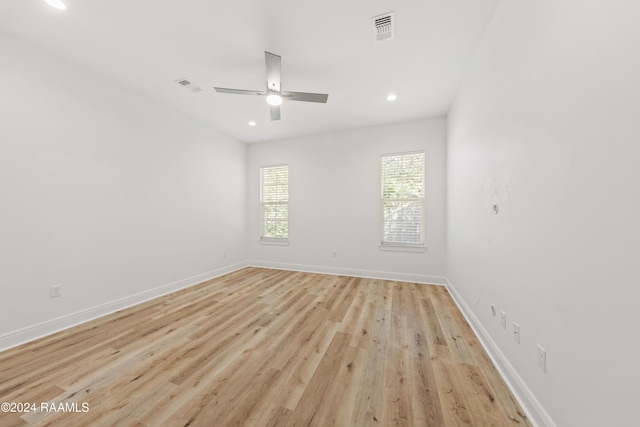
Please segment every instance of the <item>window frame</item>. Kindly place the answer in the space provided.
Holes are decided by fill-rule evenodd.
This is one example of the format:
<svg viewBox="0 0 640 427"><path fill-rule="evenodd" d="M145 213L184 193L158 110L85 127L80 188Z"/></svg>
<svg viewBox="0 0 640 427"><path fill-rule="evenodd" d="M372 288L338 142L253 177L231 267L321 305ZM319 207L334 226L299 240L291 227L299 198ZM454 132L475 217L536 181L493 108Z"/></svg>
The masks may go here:
<svg viewBox="0 0 640 427"><path fill-rule="evenodd" d="M422 252L426 251L426 184L426 178L427 158L425 150L416 150L412 151L389 153L382 154L380 157L379 175L380 195L380 242L379 246L380 250L418 252ZM423 168L421 177L422 181L422 197L406 197L392 198L384 197L385 179L384 162L385 158L392 157L406 156L420 154L422 155ZM385 215L385 202L389 201L408 202L418 202L420 213L418 242L398 241L385 240L385 229L387 218Z"/></svg>
<svg viewBox="0 0 640 427"><path fill-rule="evenodd" d="M289 241L289 164L275 164L273 165L269 165L261 166L259 170L260 182L259 192L260 216L260 229L259 242L264 244L281 245L287 245ZM282 201L265 201L264 194L265 186L264 179L265 175L264 171L270 169L282 168L286 166L286 171L287 179L286 183L287 189L286 196L286 200ZM286 236L281 237L275 236L266 236L266 229L265 225L266 221L265 214L267 205L282 205L286 206L287 215L286 224Z"/></svg>

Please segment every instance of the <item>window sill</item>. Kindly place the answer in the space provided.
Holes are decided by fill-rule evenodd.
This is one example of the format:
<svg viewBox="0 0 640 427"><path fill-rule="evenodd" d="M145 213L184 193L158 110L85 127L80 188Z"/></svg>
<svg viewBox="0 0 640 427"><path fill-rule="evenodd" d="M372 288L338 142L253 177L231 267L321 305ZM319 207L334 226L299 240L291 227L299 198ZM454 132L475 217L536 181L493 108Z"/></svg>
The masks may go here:
<svg viewBox="0 0 640 427"><path fill-rule="evenodd" d="M379 245L379 250L384 251L410 252L427 252L427 246L420 244L399 244L387 243L383 243Z"/></svg>
<svg viewBox="0 0 640 427"><path fill-rule="evenodd" d="M287 239L266 239L262 238L257 242L260 244L267 245L284 246L288 246L289 244L289 240Z"/></svg>

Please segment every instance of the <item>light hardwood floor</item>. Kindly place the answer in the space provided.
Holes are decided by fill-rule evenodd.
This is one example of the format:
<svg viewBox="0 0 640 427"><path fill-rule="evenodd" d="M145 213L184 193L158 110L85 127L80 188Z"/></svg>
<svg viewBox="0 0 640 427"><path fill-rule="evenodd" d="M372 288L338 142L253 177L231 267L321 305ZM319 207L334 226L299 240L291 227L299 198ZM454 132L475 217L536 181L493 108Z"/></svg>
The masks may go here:
<svg viewBox="0 0 640 427"><path fill-rule="evenodd" d="M253 268L247 268L4 352L0 354L0 402L36 403L38 411L27 413L0 413L0 426L207 426L526 426L530 424L444 287L370 279ZM39 412L41 402L65 407L75 412Z"/></svg>

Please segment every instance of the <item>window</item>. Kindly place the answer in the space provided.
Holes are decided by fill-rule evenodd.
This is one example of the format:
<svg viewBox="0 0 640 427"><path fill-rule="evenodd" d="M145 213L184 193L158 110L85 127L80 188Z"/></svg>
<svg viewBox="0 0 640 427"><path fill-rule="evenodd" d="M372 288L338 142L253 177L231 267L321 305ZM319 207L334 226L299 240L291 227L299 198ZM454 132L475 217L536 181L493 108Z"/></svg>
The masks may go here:
<svg viewBox="0 0 640 427"><path fill-rule="evenodd" d="M399 154L385 155L381 156L381 187L382 209L382 245L393 246L422 246L426 243L424 238L425 182L425 152L413 152Z"/></svg>
<svg viewBox="0 0 640 427"><path fill-rule="evenodd" d="M261 167L261 193L260 197L261 205L261 240L283 241L288 238L288 165L278 165L278 166Z"/></svg>

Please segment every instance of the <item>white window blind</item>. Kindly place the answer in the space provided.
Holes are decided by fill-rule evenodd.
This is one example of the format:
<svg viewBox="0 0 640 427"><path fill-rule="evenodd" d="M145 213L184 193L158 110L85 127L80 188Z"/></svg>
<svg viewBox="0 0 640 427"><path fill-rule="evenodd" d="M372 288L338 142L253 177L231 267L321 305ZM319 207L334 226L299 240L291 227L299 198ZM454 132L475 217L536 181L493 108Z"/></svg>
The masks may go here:
<svg viewBox="0 0 640 427"><path fill-rule="evenodd" d="M288 239L288 165L261 167L261 239Z"/></svg>
<svg viewBox="0 0 640 427"><path fill-rule="evenodd" d="M381 156L381 180L382 216L383 220L382 229L382 244L393 245L424 245L425 174L425 152L414 152L401 154L385 155Z"/></svg>

